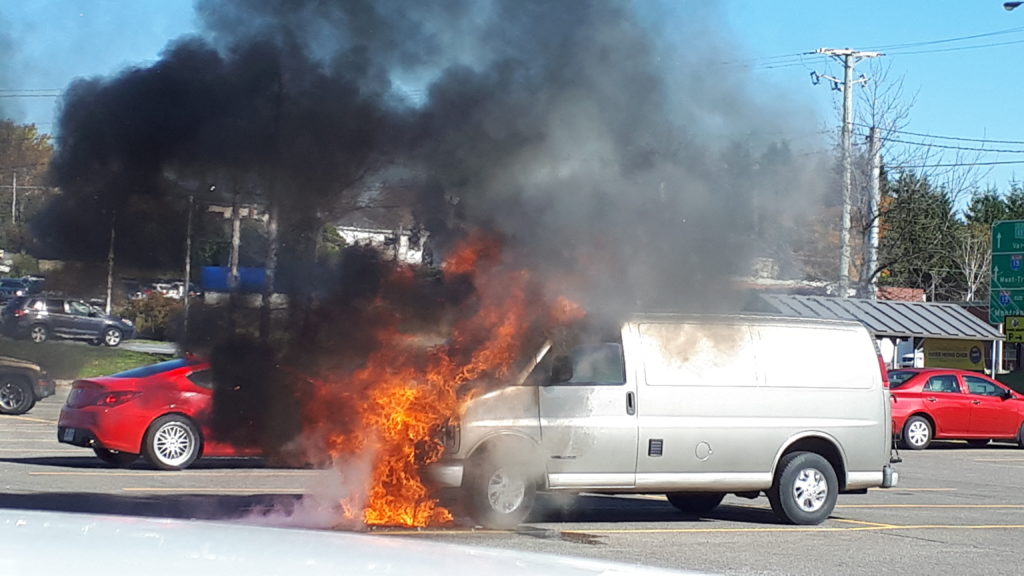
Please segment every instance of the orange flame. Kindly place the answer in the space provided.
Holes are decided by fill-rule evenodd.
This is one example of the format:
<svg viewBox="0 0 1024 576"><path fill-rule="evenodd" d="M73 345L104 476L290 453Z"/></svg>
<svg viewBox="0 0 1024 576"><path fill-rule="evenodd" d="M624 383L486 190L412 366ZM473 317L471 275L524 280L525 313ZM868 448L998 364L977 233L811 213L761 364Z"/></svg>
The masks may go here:
<svg viewBox="0 0 1024 576"><path fill-rule="evenodd" d="M362 519L365 524L415 527L451 523L453 515L431 494L421 475L425 465L437 461L444 451L438 432L465 398L467 383L483 378L499 380L507 377L520 359L531 329L538 324L580 316L580 306L561 298L548 311L531 296L531 276L523 270L509 270L500 265L501 244L496 238L475 233L453 252L442 268L445 276L470 276L476 291L474 300L462 306L472 306L472 311L461 314L451 327L445 344L427 347L399 329L401 319L382 312L378 321L380 345L361 368L346 378L345 389L362 391L362 397L349 400L356 411L357 422L344 432L333 431L329 406L337 406L337 399L326 398L330 388L324 387L313 403L323 402L314 417L316 428L327 431L326 445L336 462L356 454L370 454L373 458L372 476L366 489ZM339 504L349 517L355 503L350 499ZM409 281L408 270L399 270L394 282Z"/></svg>

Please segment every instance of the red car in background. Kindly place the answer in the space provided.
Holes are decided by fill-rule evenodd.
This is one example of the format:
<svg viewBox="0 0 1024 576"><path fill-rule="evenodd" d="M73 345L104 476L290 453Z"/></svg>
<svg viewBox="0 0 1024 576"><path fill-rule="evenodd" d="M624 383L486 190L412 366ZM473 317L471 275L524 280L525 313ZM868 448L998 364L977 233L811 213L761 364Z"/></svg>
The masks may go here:
<svg viewBox="0 0 1024 576"><path fill-rule="evenodd" d="M983 446L992 440L1012 441L1024 446L1024 397L998 382L977 372L955 369L918 368L889 371L892 402L893 430L900 435L901 446L918 451L927 448L933 439L962 439L975 446Z"/></svg>
<svg viewBox="0 0 1024 576"><path fill-rule="evenodd" d="M63 443L92 448L98 458L111 465L128 466L142 454L157 468L168 470L186 469L200 456L242 456L259 455L251 450L243 450L216 438L211 427L213 402L213 383L211 366L208 362L190 358L181 358L133 369L113 375L75 381L60 415L58 425L58 440Z"/></svg>

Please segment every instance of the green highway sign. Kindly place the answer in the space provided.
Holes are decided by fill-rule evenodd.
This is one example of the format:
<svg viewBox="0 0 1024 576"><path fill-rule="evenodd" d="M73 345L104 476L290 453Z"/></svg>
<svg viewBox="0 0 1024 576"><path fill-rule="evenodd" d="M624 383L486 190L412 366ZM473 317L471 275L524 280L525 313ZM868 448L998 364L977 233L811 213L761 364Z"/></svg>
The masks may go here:
<svg viewBox="0 0 1024 576"><path fill-rule="evenodd" d="M1024 220L1018 221L1004 221L994 223L992 229L992 254L1011 253L1019 252L1024 254Z"/></svg>
<svg viewBox="0 0 1024 576"><path fill-rule="evenodd" d="M1002 324L1007 316L1024 316L1024 220L995 222L992 227L992 249L990 287L989 321L994 324Z"/></svg>
<svg viewBox="0 0 1024 576"><path fill-rule="evenodd" d="M1024 252L1013 254L993 254L991 266L992 274L992 284L1002 289L1024 289Z"/></svg>

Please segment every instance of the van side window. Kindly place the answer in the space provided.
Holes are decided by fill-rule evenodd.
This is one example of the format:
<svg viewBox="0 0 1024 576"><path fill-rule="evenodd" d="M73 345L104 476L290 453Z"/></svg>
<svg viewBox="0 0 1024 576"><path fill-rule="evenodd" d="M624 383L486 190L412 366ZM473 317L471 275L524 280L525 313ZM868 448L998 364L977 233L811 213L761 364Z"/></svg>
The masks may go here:
<svg viewBox="0 0 1024 576"><path fill-rule="evenodd" d="M600 344L583 345L573 348L569 355L573 369L573 377L563 384L603 384L610 385L623 384L625 380L625 372L622 345L615 343L604 343Z"/></svg>

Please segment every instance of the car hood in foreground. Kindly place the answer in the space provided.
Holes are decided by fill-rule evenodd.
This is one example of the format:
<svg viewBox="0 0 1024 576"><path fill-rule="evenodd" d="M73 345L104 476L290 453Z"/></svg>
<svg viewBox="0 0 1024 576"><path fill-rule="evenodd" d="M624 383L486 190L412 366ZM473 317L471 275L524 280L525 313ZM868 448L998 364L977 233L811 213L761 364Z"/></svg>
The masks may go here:
<svg viewBox="0 0 1024 576"><path fill-rule="evenodd" d="M243 574L247 576L281 575L378 576L382 574L426 576L448 576L466 574L497 576L662 576L699 574L602 561L515 551L454 545L382 535L377 536L340 532L260 527L241 524L36 511L0 510L0 538L7 552L0 556L0 574L74 574L78 576L125 574L141 571L150 576L222 576L226 574Z"/></svg>
<svg viewBox="0 0 1024 576"><path fill-rule="evenodd" d="M0 356L0 367L22 368L37 371L42 371L40 366L32 362L7 356Z"/></svg>

